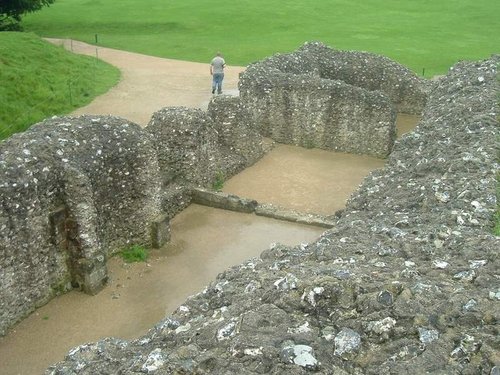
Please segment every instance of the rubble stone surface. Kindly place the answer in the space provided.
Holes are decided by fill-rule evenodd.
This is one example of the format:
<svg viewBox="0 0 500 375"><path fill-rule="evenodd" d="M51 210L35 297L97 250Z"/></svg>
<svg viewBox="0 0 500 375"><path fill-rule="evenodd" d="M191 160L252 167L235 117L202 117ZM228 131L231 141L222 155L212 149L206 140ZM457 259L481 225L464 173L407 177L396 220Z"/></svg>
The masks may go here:
<svg viewBox="0 0 500 375"><path fill-rule="evenodd" d="M81 116L49 119L32 127L29 131L15 135L0 144L0 334L13 323L55 295L75 287L81 288L90 293L98 292L107 279L106 258L112 251L131 243L148 243L150 233L147 225L160 211L160 187L154 142L139 126L119 118Z"/></svg>
<svg viewBox="0 0 500 375"><path fill-rule="evenodd" d="M262 134L278 142L303 146L385 157L390 153L395 139L395 117L397 112L419 114L424 107L430 85L403 66L385 57L365 52L341 51L332 49L319 42L310 42L291 54L278 54L249 66L241 75L239 85L241 99Z"/></svg>
<svg viewBox="0 0 500 375"><path fill-rule="evenodd" d="M191 202L191 187L203 186L208 187L219 177L225 179L255 162L263 153L260 135L245 122L238 123L224 118L230 116L231 110L219 115L223 107L212 107L210 115L200 110L181 108L166 108L155 113L148 127L144 129L122 118L107 116L64 117L49 119L0 143L0 335L23 317L55 296L76 287L92 294L97 293L107 281L106 261L109 256L133 244L160 246L170 238L169 219ZM239 112L238 103L233 101L232 107L235 119L245 115Z"/></svg>
<svg viewBox="0 0 500 375"><path fill-rule="evenodd" d="M274 245L255 258L227 270L201 292L191 297L173 314L160 322L141 338L129 341L110 338L74 348L63 361L49 368L47 374L57 375L118 373L123 374L304 374L314 372L322 374L498 374L500 345L498 328L499 302L495 297L499 287L499 239L491 234L493 214L497 206L496 196L499 144L497 69L500 57L494 55L490 60L458 63L432 90L417 129L397 141L385 167L370 174L351 198L332 229L325 232L316 242L295 247Z"/></svg>

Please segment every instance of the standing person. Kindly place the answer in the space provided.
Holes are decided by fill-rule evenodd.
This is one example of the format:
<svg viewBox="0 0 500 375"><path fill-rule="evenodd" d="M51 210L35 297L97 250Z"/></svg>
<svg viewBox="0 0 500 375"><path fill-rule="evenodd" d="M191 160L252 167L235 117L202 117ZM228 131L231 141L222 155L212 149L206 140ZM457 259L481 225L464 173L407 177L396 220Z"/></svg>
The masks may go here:
<svg viewBox="0 0 500 375"><path fill-rule="evenodd" d="M216 56L212 60L210 66L210 73L213 77L212 82L212 94L215 94L216 88L218 94L222 94L222 83L224 76L224 68L226 65L225 61L222 56L220 52L217 52Z"/></svg>

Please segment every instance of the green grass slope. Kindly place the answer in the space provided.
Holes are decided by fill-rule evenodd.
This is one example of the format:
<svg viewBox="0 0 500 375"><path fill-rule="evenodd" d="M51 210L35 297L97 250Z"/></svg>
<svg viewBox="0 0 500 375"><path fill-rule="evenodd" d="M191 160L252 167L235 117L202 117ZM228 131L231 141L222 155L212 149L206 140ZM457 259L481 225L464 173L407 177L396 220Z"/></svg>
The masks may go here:
<svg viewBox="0 0 500 375"><path fill-rule="evenodd" d="M12 32L0 32L0 140L16 132L22 131L34 123L56 114L64 114L89 103L93 98L105 92L118 82L120 74L118 69L97 59L73 54L60 47L52 45L33 34Z"/></svg>
<svg viewBox="0 0 500 375"><path fill-rule="evenodd" d="M57 0L52 6L25 17L24 27L43 36L71 38L94 43L96 33L100 45L157 56L203 62L207 62L220 49L230 65L245 65L275 53L292 51L307 41L318 40L338 49L370 51L388 56L422 74L425 67L425 77L443 73L458 60L482 59L499 52L498 37L500 33L500 0L317 0L296 0L292 1L270 0L237 0L221 2L208 2L201 0L170 1L166 0Z"/></svg>

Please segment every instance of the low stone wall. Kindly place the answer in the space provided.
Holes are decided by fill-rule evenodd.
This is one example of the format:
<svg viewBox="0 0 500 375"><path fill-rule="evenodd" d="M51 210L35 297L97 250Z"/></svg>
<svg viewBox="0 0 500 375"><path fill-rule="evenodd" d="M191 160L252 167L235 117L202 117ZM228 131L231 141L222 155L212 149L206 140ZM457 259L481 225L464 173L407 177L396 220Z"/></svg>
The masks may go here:
<svg viewBox="0 0 500 375"><path fill-rule="evenodd" d="M238 98L221 98L213 99L209 106L208 112L182 107L167 107L155 113L145 130L155 137L157 147L157 151L161 174L164 185L173 184L187 186L191 185L210 186L219 178L226 178L235 174L256 161L263 155L261 137L257 131L253 129L248 121L240 121L245 117L243 111L240 107Z"/></svg>
<svg viewBox="0 0 500 375"><path fill-rule="evenodd" d="M249 165L262 155L261 138L257 132L233 122L221 121L223 114L213 120L208 114L199 110L180 108L167 108L155 113L146 130L124 119L107 116L64 117L47 120L0 143L0 335L4 334L8 328L54 296L76 287L92 294L98 292L107 280L106 258L130 244L143 244L157 247L169 240L169 219L190 204L192 186L210 186L218 176L228 177ZM232 126L223 138L215 126L219 129ZM234 137L236 145L247 145L236 148L229 147ZM219 110L212 108L211 113L215 117Z"/></svg>
<svg viewBox="0 0 500 375"><path fill-rule="evenodd" d="M160 211L160 184L153 140L138 126L123 119L108 117L84 117L75 118L67 117L47 120L0 143L0 284L0 333L19 319L57 294L75 287L81 288L90 293L98 292L107 279L106 258L111 252L130 243L149 243L150 237L149 223Z"/></svg>
<svg viewBox="0 0 500 375"><path fill-rule="evenodd" d="M213 120L214 127L218 135L219 143L223 145L229 150L232 155L239 155L241 160L235 169L231 169L231 176L242 170L242 166L252 165L263 156L263 145L259 130L256 125L252 120L249 112L238 97L223 96L214 97L209 103L207 111L208 116Z"/></svg>
<svg viewBox="0 0 500 375"><path fill-rule="evenodd" d="M271 138L278 142L325 149L367 154L383 158L389 154L395 139L395 112L420 113L425 104L429 85L406 68L387 58L370 53L333 50L320 43L306 43L301 49L289 54L279 54L249 66L245 72L241 74L239 85L241 99L263 135Z"/></svg>
<svg viewBox="0 0 500 375"><path fill-rule="evenodd" d="M275 219L309 225L317 226L325 228L332 228L335 222L328 217L321 216L316 214L302 213L294 210L286 209L269 204L263 204L251 199L242 198L235 195L214 191L210 191L203 189L193 189L192 194L192 202L211 207L246 213L253 213L259 216L263 216Z"/></svg>
<svg viewBox="0 0 500 375"><path fill-rule="evenodd" d="M325 232L317 242L292 248L278 245L263 252L260 257L225 271L203 291L187 300L173 315L160 322L143 337L130 341L110 338L73 349L64 361L50 368L46 374L145 373L247 374L303 374L309 371L325 374L418 374L427 373L497 374L500 368L498 334L500 287L498 279L500 239L490 234L493 215L497 207L496 194L498 166L498 69L500 56L489 60L456 65L432 92L418 128L397 142L385 168L371 174L349 201L332 230Z"/></svg>

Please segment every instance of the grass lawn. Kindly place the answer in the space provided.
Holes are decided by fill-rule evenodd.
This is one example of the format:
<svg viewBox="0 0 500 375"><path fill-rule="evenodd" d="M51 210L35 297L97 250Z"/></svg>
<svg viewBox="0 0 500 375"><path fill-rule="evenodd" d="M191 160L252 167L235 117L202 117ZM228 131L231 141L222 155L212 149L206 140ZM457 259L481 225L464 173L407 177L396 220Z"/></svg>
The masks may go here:
<svg viewBox="0 0 500 375"><path fill-rule="evenodd" d="M72 38L95 44L96 33L100 45L157 56L203 62L208 62L217 50L221 50L230 65L245 65L276 53L292 51L306 41L319 40L330 46L341 49L370 51L388 56L421 74L425 67L425 77L445 73L449 67L459 60L472 60L485 58L500 51L498 40L500 33L500 0L486 0L304 0L285 1L277 0L237 0L222 2L208 2L200 0L171 1L167 0L57 0L51 7L27 16L23 22L25 29L43 36Z"/></svg>
<svg viewBox="0 0 500 375"><path fill-rule="evenodd" d="M103 93L118 82L120 74L118 69L95 58L73 54L42 40L38 36L28 33L6 32L0 32L0 140L16 132L23 131L32 124L55 114L64 114L89 103L94 97Z"/></svg>

